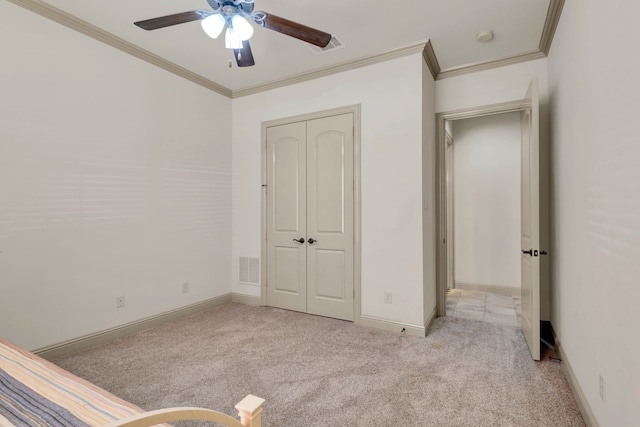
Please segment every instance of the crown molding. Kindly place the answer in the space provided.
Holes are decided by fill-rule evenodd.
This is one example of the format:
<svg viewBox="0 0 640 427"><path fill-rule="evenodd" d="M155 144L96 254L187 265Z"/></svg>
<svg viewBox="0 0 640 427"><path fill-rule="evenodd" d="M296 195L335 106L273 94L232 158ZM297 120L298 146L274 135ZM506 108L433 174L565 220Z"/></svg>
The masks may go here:
<svg viewBox="0 0 640 427"><path fill-rule="evenodd" d="M435 81L442 70L441 69L436 56L431 40L428 40L423 50L423 57Z"/></svg>
<svg viewBox="0 0 640 427"><path fill-rule="evenodd" d="M406 46L331 66L258 85L233 91L204 77L199 75L97 27L72 15L39 0L7 0L10 2L39 15L122 51L215 92L230 98L235 98L249 95L342 72L422 52L429 41L422 41Z"/></svg>
<svg viewBox="0 0 640 427"><path fill-rule="evenodd" d="M431 73L435 80L496 68L542 58L548 55L564 4L566 0L550 0L549 6L538 49L492 60L473 63L441 70L431 40L421 41L395 49L326 67L253 86L232 90L212 81L99 28L91 24L39 0L7 0L12 3L122 51L199 85L229 98L238 98L347 71L418 53L422 54Z"/></svg>
<svg viewBox="0 0 640 427"><path fill-rule="evenodd" d="M542 33L538 49L546 55L544 56L548 56L555 33L558 25L565 1L566 0L551 0Z"/></svg>
<svg viewBox="0 0 640 427"><path fill-rule="evenodd" d="M518 54L508 56L488 61L481 61L476 63L468 64L443 70L437 75L437 80L461 75L515 64L532 60L544 58L548 56L565 1L566 0L550 0L549 6L546 17L538 49Z"/></svg>
<svg viewBox="0 0 640 427"><path fill-rule="evenodd" d="M233 91L232 98L238 98L290 85L304 82L322 77L355 69L370 65L388 61L392 59L408 56L412 54L422 53L429 41L421 41L406 46L376 54L318 69L311 72L297 74L283 79L276 80L262 84Z"/></svg>
<svg viewBox="0 0 640 427"><path fill-rule="evenodd" d="M154 65L206 88L227 97L231 97L232 91L229 89L162 58L150 52L120 38L93 25L45 3L39 0L8 0L8 1L21 7L85 35Z"/></svg>
<svg viewBox="0 0 640 427"><path fill-rule="evenodd" d="M537 50L507 56L489 61L483 61L450 68L441 71L437 76L437 80L477 72L515 64L546 57L545 53Z"/></svg>

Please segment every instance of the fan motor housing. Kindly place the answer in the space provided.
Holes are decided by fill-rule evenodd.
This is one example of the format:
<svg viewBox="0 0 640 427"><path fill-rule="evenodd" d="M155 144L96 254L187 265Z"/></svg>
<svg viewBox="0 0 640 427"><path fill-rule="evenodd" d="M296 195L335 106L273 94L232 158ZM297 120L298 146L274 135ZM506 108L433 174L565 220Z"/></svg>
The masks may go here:
<svg viewBox="0 0 640 427"><path fill-rule="evenodd" d="M251 14L254 8L254 0L206 0L210 6L214 11L218 11L222 6L223 10L228 7L232 8L239 13L246 14Z"/></svg>

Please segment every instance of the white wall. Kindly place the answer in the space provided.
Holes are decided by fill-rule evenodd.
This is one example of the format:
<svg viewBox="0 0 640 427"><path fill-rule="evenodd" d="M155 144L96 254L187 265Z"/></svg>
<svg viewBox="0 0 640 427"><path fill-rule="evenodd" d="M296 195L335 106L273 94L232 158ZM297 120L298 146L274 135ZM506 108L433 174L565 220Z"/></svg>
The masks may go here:
<svg viewBox="0 0 640 427"><path fill-rule="evenodd" d="M435 82L425 61L422 63L422 82L423 88L422 101L423 105L422 116L423 155L422 164L423 188L423 252L424 286L424 318L427 322L435 313L437 300L436 289L436 252L437 248L436 235L437 222L436 217L436 141L435 100Z"/></svg>
<svg viewBox="0 0 640 427"><path fill-rule="evenodd" d="M261 288L239 284L237 274L238 256L260 257L261 239L261 122L355 104L361 104L362 120L361 168L362 196L362 315L423 326L422 190L422 56L417 54L406 57L286 87L233 100L233 167L234 173L233 196L233 292L259 297ZM393 304L383 304L384 292L393 292Z"/></svg>
<svg viewBox="0 0 640 427"><path fill-rule="evenodd" d="M521 280L520 267L521 258L520 251L520 155L521 135L520 114L516 112L454 121L452 135L454 139L453 150L454 221L455 279L456 283L507 287L519 289Z"/></svg>
<svg viewBox="0 0 640 427"><path fill-rule="evenodd" d="M30 350L75 338L230 292L231 198L231 101L207 90L7 2L0 2L0 95L0 335ZM121 295L126 296L126 307L117 311L114 300ZM181 283L189 281L191 292L182 295Z"/></svg>
<svg viewBox="0 0 640 427"><path fill-rule="evenodd" d="M640 102L637 19L640 14L640 4L631 1L611 3L589 0L566 0L549 58L549 84L552 118L553 216L555 220L552 235L553 306L552 323L590 407L601 426L636 426L640 417L640 343L638 329L638 308L640 300L640 140L638 136L637 115ZM599 397L599 374L606 379L605 401Z"/></svg>
<svg viewBox="0 0 640 427"><path fill-rule="evenodd" d="M539 80L541 103L546 105L547 99L547 59L540 59L531 61L469 74L452 77L436 81L436 112L449 112L457 110L489 105L517 100L524 98L528 86L532 77L537 76Z"/></svg>

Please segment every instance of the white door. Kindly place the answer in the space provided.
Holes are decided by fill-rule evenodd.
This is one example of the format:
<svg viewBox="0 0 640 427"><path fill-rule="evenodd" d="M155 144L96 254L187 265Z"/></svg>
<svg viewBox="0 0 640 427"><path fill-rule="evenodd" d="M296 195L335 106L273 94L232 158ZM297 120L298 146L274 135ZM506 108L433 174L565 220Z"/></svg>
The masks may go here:
<svg viewBox="0 0 640 427"><path fill-rule="evenodd" d="M353 321L354 294L353 290L353 113L267 128L267 305Z"/></svg>
<svg viewBox="0 0 640 427"><path fill-rule="evenodd" d="M521 114L522 137L521 162L521 270L522 277L521 288L521 300L522 304L521 317L522 330L534 360L540 360L540 261L539 198L539 106L538 81L535 77L531 82L525 98L531 105L529 109L524 110Z"/></svg>
<svg viewBox="0 0 640 427"><path fill-rule="evenodd" d="M307 124L307 232L308 239L307 252L307 313L348 320L353 320L353 191L353 114L344 114L315 120L310 120Z"/></svg>
<svg viewBox="0 0 640 427"><path fill-rule="evenodd" d="M306 122L300 122L267 128L267 132L267 295L268 305L299 311L306 311L306 236L306 164L307 160Z"/></svg>

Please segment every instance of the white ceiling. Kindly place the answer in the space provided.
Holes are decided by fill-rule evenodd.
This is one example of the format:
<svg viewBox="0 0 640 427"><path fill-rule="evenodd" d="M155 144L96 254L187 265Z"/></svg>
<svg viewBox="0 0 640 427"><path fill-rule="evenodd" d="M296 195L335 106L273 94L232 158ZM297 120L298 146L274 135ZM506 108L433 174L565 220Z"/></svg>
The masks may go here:
<svg viewBox="0 0 640 427"><path fill-rule="evenodd" d="M336 35L347 47L318 55L306 43L264 28L256 28L250 41L256 66L244 68L236 67L232 51L224 48L224 35L214 40L205 35L197 21L153 31L145 31L132 24L136 21L197 9L209 9L206 0L113 0L88 1L66 0L43 0L44 2L233 91L273 82L296 75L394 50L430 39L442 70L538 50L550 0L408 0L403 2L375 0L335 0L313 1L289 0L255 0L255 10L262 10ZM491 42L481 43L475 40L476 33L486 29L494 30L495 38Z"/></svg>

